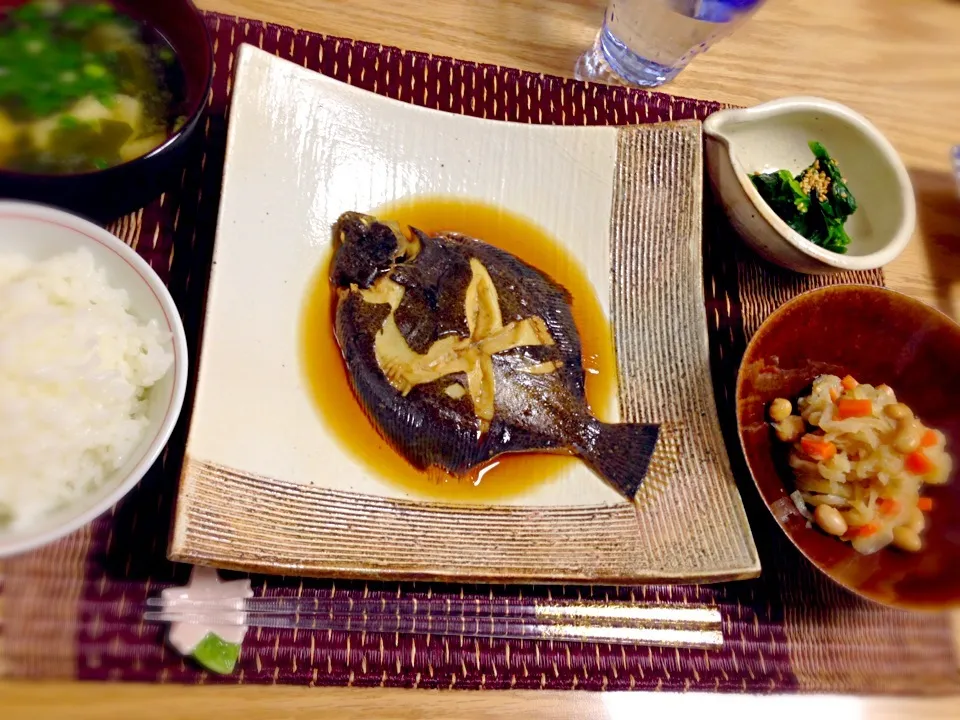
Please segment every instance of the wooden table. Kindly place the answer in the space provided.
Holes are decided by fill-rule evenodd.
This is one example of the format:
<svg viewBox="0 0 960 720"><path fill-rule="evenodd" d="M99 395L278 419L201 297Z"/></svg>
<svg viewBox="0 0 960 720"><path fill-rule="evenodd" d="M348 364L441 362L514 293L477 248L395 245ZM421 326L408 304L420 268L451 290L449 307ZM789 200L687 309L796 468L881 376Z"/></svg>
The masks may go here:
<svg viewBox="0 0 960 720"><path fill-rule="evenodd" d="M666 92L747 105L786 95L814 94L844 102L872 119L898 150L911 171L919 206L919 228L910 248L887 268L887 283L960 318L960 202L950 170L949 150L960 138L960 3L950 0L835 0L831 3L771 0L746 27L692 64ZM208 717L266 718L312 716L380 718L456 717L619 718L674 711L717 718L775 714L782 720L828 713L832 717L897 718L901 717L960 718L960 698L931 701L814 696L800 698L522 692L443 693L420 691L246 687L242 688L199 688L0 683L0 718L147 718ZM569 75L579 54L590 44L601 22L605 0L198 0L201 8L283 23L315 31L547 73Z"/></svg>

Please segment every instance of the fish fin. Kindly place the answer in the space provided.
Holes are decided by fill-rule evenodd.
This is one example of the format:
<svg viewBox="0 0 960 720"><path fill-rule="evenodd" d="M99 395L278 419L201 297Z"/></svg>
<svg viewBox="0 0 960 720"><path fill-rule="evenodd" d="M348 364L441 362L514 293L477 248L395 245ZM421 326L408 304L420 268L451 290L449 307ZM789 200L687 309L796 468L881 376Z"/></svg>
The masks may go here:
<svg viewBox="0 0 960 720"><path fill-rule="evenodd" d="M683 423L675 421L668 421L660 424L658 437L656 446L641 487L635 498L635 504L641 508L655 501L669 486L672 480L677 477L682 454L682 440L686 434L687 430Z"/></svg>
<svg viewBox="0 0 960 720"><path fill-rule="evenodd" d="M592 440L589 447L577 447L577 453L591 468L618 491L630 500L634 499L647 473L659 435L660 426L645 424L610 424L593 421L590 425Z"/></svg>

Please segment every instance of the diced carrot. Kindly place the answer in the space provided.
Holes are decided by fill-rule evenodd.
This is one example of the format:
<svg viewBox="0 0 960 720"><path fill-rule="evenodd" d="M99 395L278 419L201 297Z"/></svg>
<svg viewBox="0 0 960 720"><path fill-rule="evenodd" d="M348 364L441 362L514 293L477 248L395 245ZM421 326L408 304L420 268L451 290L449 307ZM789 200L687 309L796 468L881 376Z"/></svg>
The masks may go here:
<svg viewBox="0 0 960 720"><path fill-rule="evenodd" d="M918 450L906 456L905 461L905 468L910 472L917 475L924 475L929 473L934 469L934 465L922 450Z"/></svg>
<svg viewBox="0 0 960 720"><path fill-rule="evenodd" d="M830 397L832 402L836 402L840 396L840 392L836 387L831 387L829 391Z"/></svg>
<svg viewBox="0 0 960 720"><path fill-rule="evenodd" d="M852 539L858 537L868 537L879 531L879 525L875 523L869 523L865 525L850 528L844 536L845 539Z"/></svg>
<svg viewBox="0 0 960 720"><path fill-rule="evenodd" d="M918 509L923 512L930 512L933 508L934 503L932 498L926 497L922 497L918 499L917 506Z"/></svg>
<svg viewBox="0 0 960 720"><path fill-rule="evenodd" d="M881 513L886 516L892 516L898 514L901 508L901 504L897 500L889 498L881 498L878 502L878 506Z"/></svg>
<svg viewBox="0 0 960 720"><path fill-rule="evenodd" d="M938 437L936 432L931 429L927 429L924 433L921 439L921 447L927 448L932 447L936 445L938 441Z"/></svg>
<svg viewBox="0 0 960 720"><path fill-rule="evenodd" d="M838 415L841 420L850 418L865 417L872 415L873 411L872 402L866 399L862 400L847 398L843 398L838 401Z"/></svg>
<svg viewBox="0 0 960 720"><path fill-rule="evenodd" d="M842 386L846 390L852 390L857 387L859 383L850 375L846 375L841 381Z"/></svg>
<svg viewBox="0 0 960 720"><path fill-rule="evenodd" d="M833 443L825 440L819 436L810 434L806 434L801 439L801 447L804 453L814 459L827 461L836 455L837 449Z"/></svg>

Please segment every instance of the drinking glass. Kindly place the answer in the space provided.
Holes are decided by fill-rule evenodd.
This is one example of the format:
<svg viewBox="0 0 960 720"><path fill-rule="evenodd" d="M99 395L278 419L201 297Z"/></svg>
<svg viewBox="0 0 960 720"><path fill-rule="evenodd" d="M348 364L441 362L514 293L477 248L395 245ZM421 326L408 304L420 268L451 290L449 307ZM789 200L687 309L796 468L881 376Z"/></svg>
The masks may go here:
<svg viewBox="0 0 960 720"><path fill-rule="evenodd" d="M619 81L647 87L655 87L671 80L697 55L735 31L765 0L611 0L606 12L603 26L592 48L581 57L576 66L576 77L581 80L600 81Z"/></svg>

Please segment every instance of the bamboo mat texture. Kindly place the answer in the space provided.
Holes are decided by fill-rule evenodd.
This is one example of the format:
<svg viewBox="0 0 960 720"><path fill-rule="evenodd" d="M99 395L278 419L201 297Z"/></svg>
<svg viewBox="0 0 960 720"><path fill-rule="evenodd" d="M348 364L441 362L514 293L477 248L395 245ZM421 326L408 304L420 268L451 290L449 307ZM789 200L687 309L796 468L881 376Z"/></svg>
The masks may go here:
<svg viewBox="0 0 960 720"><path fill-rule="evenodd" d="M722 610L725 646L714 651L589 644L252 629L247 636L236 673L223 678L206 673L165 646L162 627L141 621L142 602L172 583L185 583L189 570L164 558L191 401L168 449L139 487L111 512L59 543L0 564L0 676L179 683L270 683L441 688L624 689L764 692L945 693L960 690L948 617L890 611L857 599L817 574L785 538L758 498L739 450L733 404L735 375L747 339L770 312L797 293L829 283L883 283L880 272L816 277L796 276L764 264L741 245L708 194L704 222L706 317L709 323L713 379L726 442L765 569L758 580L711 586L577 587L445 586L422 583L365 583L264 576L252 577L256 594L311 597L375 594L426 595L429 591L488 597L613 598L716 605ZM233 71L238 45L247 42L337 79L397 99L448 112L527 123L622 125L704 117L721 107L715 103L617 87L602 86L321 35L210 13L207 18L215 50L215 76L205 126L179 187L110 228L149 261L169 285L184 317L195 363L216 226Z"/></svg>

